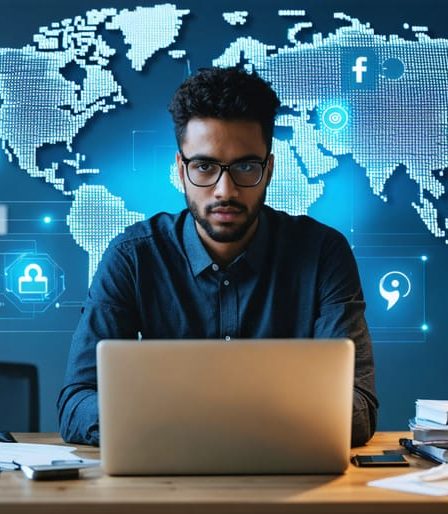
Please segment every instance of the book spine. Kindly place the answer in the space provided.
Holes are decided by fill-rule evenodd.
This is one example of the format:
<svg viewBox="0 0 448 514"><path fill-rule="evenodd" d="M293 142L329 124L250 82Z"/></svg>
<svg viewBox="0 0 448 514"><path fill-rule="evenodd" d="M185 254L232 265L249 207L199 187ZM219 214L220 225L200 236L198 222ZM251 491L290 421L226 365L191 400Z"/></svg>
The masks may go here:
<svg viewBox="0 0 448 514"><path fill-rule="evenodd" d="M414 429L413 432L413 440L421 442L442 441L448 441L448 431L436 430L426 430Z"/></svg>

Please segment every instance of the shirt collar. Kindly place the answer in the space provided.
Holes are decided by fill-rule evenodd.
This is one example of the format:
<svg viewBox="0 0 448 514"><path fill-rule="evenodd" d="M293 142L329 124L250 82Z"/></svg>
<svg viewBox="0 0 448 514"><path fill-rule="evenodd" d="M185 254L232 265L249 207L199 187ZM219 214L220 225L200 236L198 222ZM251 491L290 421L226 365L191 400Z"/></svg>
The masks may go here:
<svg viewBox="0 0 448 514"><path fill-rule="evenodd" d="M186 254L188 260L194 276L198 275L214 263L206 250L198 234L193 216L188 211L183 228L183 241ZM268 231L269 226L264 209L260 209L259 221L257 229L251 241L243 254L236 258L237 261L244 261L255 271L260 271L265 258L269 236Z"/></svg>
<svg viewBox="0 0 448 514"><path fill-rule="evenodd" d="M188 212L185 221L183 229L183 241L187 258L190 264L194 276L198 275L214 262L204 247L197 232L194 219L190 212Z"/></svg>

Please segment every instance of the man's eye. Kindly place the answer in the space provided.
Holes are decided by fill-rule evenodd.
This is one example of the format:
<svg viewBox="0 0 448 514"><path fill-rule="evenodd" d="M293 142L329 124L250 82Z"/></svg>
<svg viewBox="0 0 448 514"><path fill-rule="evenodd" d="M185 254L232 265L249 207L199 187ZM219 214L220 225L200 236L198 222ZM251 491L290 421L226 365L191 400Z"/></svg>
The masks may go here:
<svg viewBox="0 0 448 514"><path fill-rule="evenodd" d="M215 167L216 166L212 163L208 162L203 162L197 161L199 162L192 162L192 166L194 170L201 172L209 172L214 171Z"/></svg>
<svg viewBox="0 0 448 514"><path fill-rule="evenodd" d="M240 162L242 163L237 163L233 165L233 169L234 167L235 171L240 172L247 173L253 171L255 167L254 164L255 163L247 162Z"/></svg>

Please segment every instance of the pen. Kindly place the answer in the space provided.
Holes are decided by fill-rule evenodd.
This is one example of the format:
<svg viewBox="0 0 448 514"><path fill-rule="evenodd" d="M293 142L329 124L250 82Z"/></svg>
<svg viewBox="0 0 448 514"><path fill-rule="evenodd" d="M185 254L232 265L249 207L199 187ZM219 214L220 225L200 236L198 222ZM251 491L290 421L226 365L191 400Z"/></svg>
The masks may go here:
<svg viewBox="0 0 448 514"><path fill-rule="evenodd" d="M444 461L434 456L429 454L417 445L413 444L412 440L405 438L400 438L398 443L412 454L419 456L429 461L439 464L444 463Z"/></svg>
<svg viewBox="0 0 448 514"><path fill-rule="evenodd" d="M62 465L66 466L70 466L71 465L75 467L79 467L80 464L84 463L84 460L82 459L75 460L71 459L69 460L53 460L51 461L51 465L56 465L62 466Z"/></svg>

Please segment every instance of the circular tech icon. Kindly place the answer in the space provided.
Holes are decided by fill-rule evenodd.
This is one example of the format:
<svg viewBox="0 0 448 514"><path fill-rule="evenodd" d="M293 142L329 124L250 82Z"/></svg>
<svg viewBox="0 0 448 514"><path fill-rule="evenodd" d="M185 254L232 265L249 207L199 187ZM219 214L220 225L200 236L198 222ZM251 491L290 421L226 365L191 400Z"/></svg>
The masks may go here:
<svg viewBox="0 0 448 514"><path fill-rule="evenodd" d="M322 115L322 122L325 127L330 130L334 131L343 129L348 123L349 115L347 111L344 107L340 106L331 106L326 108Z"/></svg>
<svg viewBox="0 0 448 514"><path fill-rule="evenodd" d="M391 271L382 276L379 285L379 290L380 294L387 302L387 310L389 310L396 305L399 300L408 296L411 290L411 282L407 275L399 271Z"/></svg>
<svg viewBox="0 0 448 514"><path fill-rule="evenodd" d="M5 268L5 284L6 296L21 312L43 312L53 303L59 298L65 289L64 272L53 260L48 254L24 254L19 257L11 264Z"/></svg>

